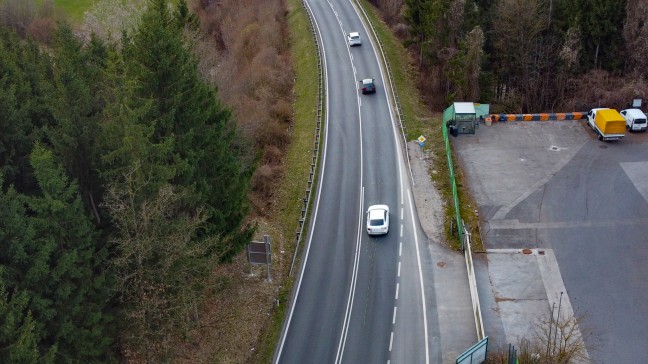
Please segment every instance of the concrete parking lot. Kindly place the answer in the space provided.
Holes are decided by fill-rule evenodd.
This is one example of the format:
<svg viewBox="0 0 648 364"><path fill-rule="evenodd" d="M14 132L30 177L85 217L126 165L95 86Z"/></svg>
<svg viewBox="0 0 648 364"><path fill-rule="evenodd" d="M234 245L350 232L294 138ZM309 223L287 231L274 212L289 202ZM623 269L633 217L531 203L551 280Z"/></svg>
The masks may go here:
<svg viewBox="0 0 648 364"><path fill-rule="evenodd" d="M641 363L648 355L648 349L644 344L648 339L648 310L644 307L648 299L647 266L644 262L648 256L648 134L628 134L623 141L608 143L599 141L583 121L535 121L495 123L491 126L481 125L475 135L460 135L452 140L454 152L467 177L470 190L477 204L482 221L482 233L488 253L476 256L475 263L486 332L494 346L504 348L510 343L517 345L522 337L531 338L539 320L550 320L552 306L561 306L561 317L576 316L591 360L600 363Z"/></svg>

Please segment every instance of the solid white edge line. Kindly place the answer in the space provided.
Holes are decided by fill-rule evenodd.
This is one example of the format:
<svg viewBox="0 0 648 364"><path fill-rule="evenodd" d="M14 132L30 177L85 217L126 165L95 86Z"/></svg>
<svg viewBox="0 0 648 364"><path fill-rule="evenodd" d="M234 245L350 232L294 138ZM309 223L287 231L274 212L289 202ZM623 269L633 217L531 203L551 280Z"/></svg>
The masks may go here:
<svg viewBox="0 0 648 364"><path fill-rule="evenodd" d="M303 278L304 271L306 267L312 242L314 229L320 204L321 192L321 183L324 174L326 163L326 158L328 142L328 138L324 137L324 148L322 152L321 171L320 171L318 188L315 209L312 218L312 222L310 226L309 237L303 264L301 268L298 284L291 304L287 322L283 332L275 363L279 363L294 312L294 308L298 298ZM328 129L329 117L328 76L326 58L326 53L319 26L314 16L311 8L307 0L304 4L308 7L309 17L312 16L312 20L317 30L317 34L320 40L322 56L322 71L324 74L324 95L326 100L325 105L326 115L324 128L325 134Z"/></svg>
<svg viewBox="0 0 648 364"><path fill-rule="evenodd" d="M412 225L414 233L417 261L418 265L421 294L423 313L424 328L425 348L426 364L429 364L429 352L428 335L427 312L426 306L425 293L423 281L423 277L421 263L419 248L419 243L417 231L414 220L413 202L412 201L411 191L408 189L407 193L408 195L410 209L410 213L412 217Z"/></svg>

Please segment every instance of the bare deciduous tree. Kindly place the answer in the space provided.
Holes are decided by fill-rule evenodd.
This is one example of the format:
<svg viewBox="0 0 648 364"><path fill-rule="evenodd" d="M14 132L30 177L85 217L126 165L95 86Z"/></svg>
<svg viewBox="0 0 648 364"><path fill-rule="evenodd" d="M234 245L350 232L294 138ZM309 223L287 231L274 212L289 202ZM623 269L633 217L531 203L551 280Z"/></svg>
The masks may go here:
<svg viewBox="0 0 648 364"><path fill-rule="evenodd" d="M479 80L483 55L483 49L485 41L485 36L483 31L480 26L475 26L467 36L466 41L467 48L466 49L466 67L467 87L466 94L469 100L477 101L480 95Z"/></svg>
<svg viewBox="0 0 648 364"><path fill-rule="evenodd" d="M627 62L629 69L641 73L648 78L646 71L648 68L648 24L646 24L646 14L648 14L648 0L627 0L626 9L626 19L623 31L623 35L626 43L626 49L628 53Z"/></svg>
<svg viewBox="0 0 648 364"><path fill-rule="evenodd" d="M199 208L192 216L180 213L183 193L170 186L163 186L155 198L139 203L141 190L147 184L135 176L138 167L134 167L124 178L124 183L110 187L103 206L112 217L117 233L113 241L116 253L113 260L117 291L127 317L126 324L121 333L125 343L125 356L133 358L145 358L149 362L163 362L172 357L174 349L171 343L184 333L196 318L193 314L200 300L200 289L210 269L205 258L212 247L209 239L197 242L196 232L206 221L206 213ZM211 264L216 265L216 259L212 259Z"/></svg>
<svg viewBox="0 0 648 364"><path fill-rule="evenodd" d="M141 16L147 8L147 1L127 0L100 0L95 3L90 10L84 14L84 21L82 27L82 34L87 41L92 33L104 40L119 42L123 31L132 32L137 26Z"/></svg>
<svg viewBox="0 0 648 364"><path fill-rule="evenodd" d="M403 6L403 0L378 0L377 5L382 12L385 22L390 25L394 25L402 16L401 14Z"/></svg>
<svg viewBox="0 0 648 364"><path fill-rule="evenodd" d="M536 326L536 331L533 337L529 338L522 338L519 342L515 344L517 359L519 363L539 364L572 364L589 363L590 360L584 340L578 324L581 319L572 315L555 320L540 319ZM508 356L506 352L501 350L496 350L489 352L486 363L508 363Z"/></svg>
<svg viewBox="0 0 648 364"><path fill-rule="evenodd" d="M19 34L24 37L27 33L27 28L36 16L37 10L36 4L34 0L6 0L0 4L0 24L13 29Z"/></svg>
<svg viewBox="0 0 648 364"><path fill-rule="evenodd" d="M283 0L256 1L252 0L222 0L216 7L206 2L195 5L195 11L200 16L203 29L210 37L200 42L201 62L201 72L218 86L221 99L232 108L239 127L247 137L254 141L255 145L260 151L262 168L258 169L253 178L254 193L250 196L257 212L262 214L269 200L267 196L272 190L271 186L283 173L282 163L277 162L277 151L285 151L289 143L289 126L292 121L292 88L294 79L288 47L289 34L283 21L285 14L285 4ZM402 0L390 0L396 8Z"/></svg>

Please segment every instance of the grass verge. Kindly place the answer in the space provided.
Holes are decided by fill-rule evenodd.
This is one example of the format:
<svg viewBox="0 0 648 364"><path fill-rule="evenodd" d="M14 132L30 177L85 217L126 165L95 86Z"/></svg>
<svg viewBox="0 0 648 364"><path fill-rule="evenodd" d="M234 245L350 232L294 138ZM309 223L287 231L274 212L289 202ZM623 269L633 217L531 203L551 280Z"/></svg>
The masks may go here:
<svg viewBox="0 0 648 364"><path fill-rule="evenodd" d="M292 280L287 276L295 248L295 233L298 229L298 220L303 204L302 200L311 165L315 135L315 124L317 116L317 89L311 86L318 84L317 51L312 37L302 35L311 34L308 17L300 0L288 0L288 10L287 19L291 36L290 40L293 64L295 75L293 107L294 111L291 135L291 144L285 159L285 167L286 173L278 189L276 213L272 215L277 219L273 224L277 224L285 241L279 243L278 249L273 247L273 256L281 256L281 270L283 274L275 278L284 281L279 292L279 305L275 308L271 322L262 335L258 354L252 361L256 363L270 363L280 335L292 286ZM285 251L282 255L278 250Z"/></svg>
<svg viewBox="0 0 648 364"><path fill-rule="evenodd" d="M63 10L70 18L74 23L79 23L83 20L83 16L85 12L92 7L97 0L55 0L54 3L57 7Z"/></svg>

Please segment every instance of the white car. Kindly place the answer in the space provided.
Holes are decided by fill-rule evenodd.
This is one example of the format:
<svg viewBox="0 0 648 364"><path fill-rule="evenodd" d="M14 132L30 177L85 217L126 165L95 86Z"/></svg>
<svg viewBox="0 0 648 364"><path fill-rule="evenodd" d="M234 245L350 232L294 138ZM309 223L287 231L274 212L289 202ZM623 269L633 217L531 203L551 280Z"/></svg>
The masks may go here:
<svg viewBox="0 0 648 364"><path fill-rule="evenodd" d="M362 45L362 41L359 33L357 32L352 32L347 35L348 42L350 47L356 46L360 46Z"/></svg>
<svg viewBox="0 0 648 364"><path fill-rule="evenodd" d="M637 109L627 109L620 112L626 122L626 126L629 131L639 131L646 132L648 124L647 123L647 118L645 114L641 110Z"/></svg>
<svg viewBox="0 0 648 364"><path fill-rule="evenodd" d="M369 235L376 235L387 234L389 229L389 207L386 205L373 205L368 208L367 213L367 231Z"/></svg>

